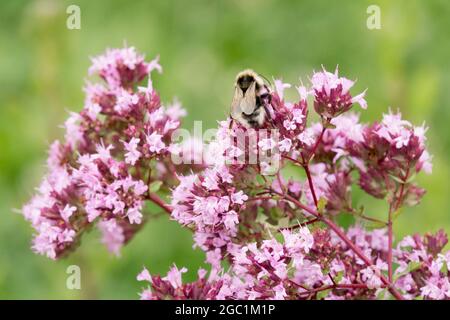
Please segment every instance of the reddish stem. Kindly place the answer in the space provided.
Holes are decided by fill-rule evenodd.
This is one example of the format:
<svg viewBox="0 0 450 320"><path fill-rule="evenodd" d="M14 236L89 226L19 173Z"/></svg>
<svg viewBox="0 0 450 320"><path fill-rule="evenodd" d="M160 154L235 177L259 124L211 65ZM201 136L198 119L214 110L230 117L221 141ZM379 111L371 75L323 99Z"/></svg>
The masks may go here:
<svg viewBox="0 0 450 320"><path fill-rule="evenodd" d="M388 254L387 258L388 268L388 278L391 283L393 279L393 265L392 261L393 261L392 255L393 237L393 233L392 212L392 206L390 206L388 216L388 225L387 223L388 231Z"/></svg>
<svg viewBox="0 0 450 320"><path fill-rule="evenodd" d="M316 209L318 209L318 202L314 188L312 177L309 168L309 166L306 162L303 166L304 169L306 174L310 189ZM304 160L303 153L302 155L302 159Z"/></svg>
<svg viewBox="0 0 450 320"><path fill-rule="evenodd" d="M157 205L169 214L171 214L172 210L172 208L157 195L153 193L149 193L147 198L151 201Z"/></svg>
<svg viewBox="0 0 450 320"><path fill-rule="evenodd" d="M246 202L249 202L263 200L272 200L273 198L274 197L266 196L258 196L260 197L255 197L247 199Z"/></svg>
<svg viewBox="0 0 450 320"><path fill-rule="evenodd" d="M323 126L322 130L312 150L311 151L310 155L308 159L308 164L312 157L315 153L319 145L322 140L324 134L326 130L326 128L327 127Z"/></svg>
<svg viewBox="0 0 450 320"><path fill-rule="evenodd" d="M405 185L408 178L410 169L409 168L409 162L408 164L408 168L405 175L400 187L398 199L396 205L391 204L389 209L388 218L388 255L387 259L388 265L388 273L389 281L392 282L393 280L393 256L392 252L393 248L393 213L399 210L403 200L404 194Z"/></svg>
<svg viewBox="0 0 450 320"><path fill-rule="evenodd" d="M358 218L359 218L376 223L377 223L388 226L388 222L384 221L374 218L367 216L358 212L353 208L347 208L347 210Z"/></svg>
<svg viewBox="0 0 450 320"><path fill-rule="evenodd" d="M340 239L347 244L347 245L366 265L370 267L374 266L372 260L366 257L360 248L356 246L334 222L329 219L325 217L320 215L317 211L303 204L296 199L288 195L283 195L273 190L272 192L284 197L286 200L290 201L300 208L306 211L324 223L335 232ZM392 286L391 282L387 279L380 273L379 276L381 280L388 288L391 293L396 299L403 300L403 296Z"/></svg>
<svg viewBox="0 0 450 320"><path fill-rule="evenodd" d="M326 290L331 289L368 289L367 285L363 284L334 284L326 286L325 286L318 288L310 290L308 290L312 293L315 293Z"/></svg>
<svg viewBox="0 0 450 320"><path fill-rule="evenodd" d="M309 163L311 159L314 155L321 141L326 130L326 126L323 126L322 130L306 162L303 153L301 153L301 155L303 163L303 167L307 176L308 181L314 203L317 209L318 209L318 203L311 175L309 168Z"/></svg>
<svg viewBox="0 0 450 320"><path fill-rule="evenodd" d="M299 223L293 226L285 228L281 228L280 230L282 229L286 229L293 230L301 227L305 227L306 226L314 223L320 221L318 218L315 218L301 223Z"/></svg>
<svg viewBox="0 0 450 320"><path fill-rule="evenodd" d="M334 285L336 286L337 285L335 281L331 275L332 274L328 273L328 277L329 277L333 284Z"/></svg>
<svg viewBox="0 0 450 320"><path fill-rule="evenodd" d="M408 164L408 168L406 172L405 176L402 183L401 184L400 188L400 192L397 203L395 207L395 210L398 210L400 207L401 206L404 194L404 188L408 178L410 170L409 166L409 162Z"/></svg>
<svg viewBox="0 0 450 320"><path fill-rule="evenodd" d="M282 158L289 160L299 166L303 166L303 163L297 160L285 155L282 155Z"/></svg>

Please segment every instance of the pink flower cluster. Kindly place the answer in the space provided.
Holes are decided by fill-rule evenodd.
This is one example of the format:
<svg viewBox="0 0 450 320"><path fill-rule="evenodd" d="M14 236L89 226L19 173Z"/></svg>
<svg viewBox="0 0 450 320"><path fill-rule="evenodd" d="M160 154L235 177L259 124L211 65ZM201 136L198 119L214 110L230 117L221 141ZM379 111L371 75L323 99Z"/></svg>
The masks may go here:
<svg viewBox="0 0 450 320"><path fill-rule="evenodd" d="M164 278L153 276L145 269L136 277L140 281L147 281L150 285L142 291L141 298L146 300L157 299L330 299L334 300L353 299L387 299L387 287L378 276L389 269L386 263L388 237L385 229L378 229L368 232L358 225L347 230L347 236L363 250L375 263L369 267L340 239L326 230L317 229L312 234L305 226L296 231L285 229L281 230L283 241L279 242L275 238L264 240L259 244L255 243L229 248L231 268L227 270L213 267L208 277L206 271L200 268L198 280L190 283L182 283L182 274L188 271L184 268L180 271L174 266ZM400 242L395 252L394 260L399 266L395 274L395 285L404 293L404 297L410 299L450 299L448 269L450 255L437 254L448 241L441 231L434 235L407 237Z"/></svg>
<svg viewBox="0 0 450 320"><path fill-rule="evenodd" d="M450 263L450 252L442 253L443 248L447 244L448 240L447 236L442 229L435 234L426 234L423 238L418 235L408 236L398 243L395 253L399 266L396 271L396 285L405 292L405 297L411 299L420 298L433 299L438 300L450 298L450 281L449 277Z"/></svg>
<svg viewBox="0 0 450 320"><path fill-rule="evenodd" d="M83 232L89 229L91 225L96 223L103 235L103 241L112 252L119 254L120 247L133 236L145 219L143 215L144 201L157 201L156 190L149 189L171 188L177 180L174 165L171 161L171 135L180 125L180 119L185 113L178 104L166 107L162 106L157 92L153 90L150 72L154 70L162 71L157 59L148 63L132 47L120 49L108 50L105 55L94 58L90 73L98 74L106 83L87 84L85 106L79 113L72 112L64 126L66 130L64 142L55 141L51 146L48 161L48 173L39 187L38 192L23 209L24 217L29 220L36 231L36 235L33 241L33 250L55 260L76 246ZM148 75L148 83L147 87L139 87L138 84Z"/></svg>
<svg viewBox="0 0 450 320"><path fill-rule="evenodd" d="M354 97L353 98L349 91L354 84L354 82L346 78L338 76L338 68L336 68L335 73L331 73L323 69L323 72L318 72L313 75L311 80L312 84L312 88L315 98L314 103L314 107L317 113L326 119L331 119L349 110L354 103L358 103L363 109L367 109L367 103L364 98L365 92L361 93Z"/></svg>
<svg viewBox="0 0 450 320"><path fill-rule="evenodd" d="M201 174L182 177L179 186L173 191L172 209L172 218L181 224L187 226L193 226L195 233L194 237L196 245L203 249L209 251L208 260L211 264L218 265L221 258L221 248L230 243L231 237L236 237L239 218L238 212L242 211L245 207L244 202L249 198L242 191L238 191L233 184L233 177L225 166L212 168L207 169Z"/></svg>

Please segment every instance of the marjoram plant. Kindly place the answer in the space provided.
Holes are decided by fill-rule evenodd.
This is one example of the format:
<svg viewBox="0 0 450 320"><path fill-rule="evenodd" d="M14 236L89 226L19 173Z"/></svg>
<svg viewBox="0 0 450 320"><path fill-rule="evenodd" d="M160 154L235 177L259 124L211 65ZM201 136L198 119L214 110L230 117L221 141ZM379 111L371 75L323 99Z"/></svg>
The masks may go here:
<svg viewBox="0 0 450 320"><path fill-rule="evenodd" d="M157 213L164 212L193 234L194 245L205 252L209 270L199 269L197 281L183 284L182 276L187 270L173 265L165 276L152 275L145 268L136 278L147 283L141 294L141 299L450 299L450 252L441 252L448 241L443 230L433 234L407 236L394 245L393 224L404 207L417 205L426 191L413 181L418 172L432 173L431 157L426 149L425 125L415 126L390 110L380 121L369 124L361 123L358 114L349 112L355 103L366 109L365 92L354 96L350 92L354 82L324 69L311 75L310 86L298 86L299 102L285 102L283 91L291 86L276 79L270 101L266 103L267 120L262 128L248 129L230 118L221 122L208 143L193 138L177 142L181 118L187 114L177 101L164 107L150 77L152 71L162 71L157 58L149 63L131 47L106 51L104 55L94 58L89 73L100 76L102 83L87 83L84 108L78 113L71 113L65 124L65 140L51 143L48 160L48 171L34 197L23 208L23 214L35 230L32 246L33 251L53 259L60 259L75 249L84 233L95 226L101 231L103 243L115 254ZM372 197L387 202L386 219L375 219L366 208L353 206L352 191L357 187ZM354 225L344 229L336 222L342 214L353 216ZM319 121L311 124L308 120L310 112L317 113ZM287 175L296 171L296 179Z"/></svg>

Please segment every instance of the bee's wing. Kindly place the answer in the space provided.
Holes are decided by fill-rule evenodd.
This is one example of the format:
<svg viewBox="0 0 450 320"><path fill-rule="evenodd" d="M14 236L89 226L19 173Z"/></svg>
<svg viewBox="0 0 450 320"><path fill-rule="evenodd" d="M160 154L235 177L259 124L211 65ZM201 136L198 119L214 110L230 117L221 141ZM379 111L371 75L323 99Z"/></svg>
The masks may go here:
<svg viewBox="0 0 450 320"><path fill-rule="evenodd" d="M234 95L232 100L231 109L231 113L232 117L236 119L241 113L242 112L241 107L241 103L243 99L243 94L241 89L237 86L235 86L235 90Z"/></svg>
<svg viewBox="0 0 450 320"><path fill-rule="evenodd" d="M242 112L243 112L248 115L252 114L254 112L256 105L256 101L255 82L252 82L252 83L246 91L244 96L240 104Z"/></svg>

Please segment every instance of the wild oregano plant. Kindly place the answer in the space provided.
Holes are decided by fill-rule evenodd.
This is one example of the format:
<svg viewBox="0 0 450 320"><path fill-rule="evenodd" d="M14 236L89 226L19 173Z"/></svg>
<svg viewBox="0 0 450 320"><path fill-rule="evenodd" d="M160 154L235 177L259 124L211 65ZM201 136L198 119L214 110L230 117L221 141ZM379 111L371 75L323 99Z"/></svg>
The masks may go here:
<svg viewBox="0 0 450 320"><path fill-rule="evenodd" d="M291 86L276 79L269 101L264 102L268 117L262 127L250 130L231 118L221 121L206 143L186 136L180 128L181 118L187 114L178 102L163 106L150 77L152 71L163 71L157 59L148 62L130 46L122 49L113 49L94 59L89 73L101 77L102 83L86 83L86 102L81 112L71 114L64 126L66 131L64 141L54 141L49 150L48 171L36 194L23 209L23 214L35 230L32 250L53 259L59 259L74 250L83 234L95 226L101 231L102 241L110 251L118 255L121 247L129 241L156 212L145 204L152 203L185 228L192 230L194 245L204 251L210 271L199 269L197 281L183 284L182 274L188 270L173 265L166 276L151 275L146 268L137 276L137 280L149 282L140 295L144 299L450 299L450 252L441 252L448 241L443 230L433 234L408 236L394 244L393 225L402 209L419 204L426 191L413 180L419 172L432 173L431 157L426 148L426 127L413 125L391 110L378 122L367 124L360 122L358 114L350 112L356 103L366 110L365 92L354 96L349 92L355 82L324 70L312 74L309 86L298 86L299 102L285 102L283 91ZM372 217L369 209L354 207L351 191L360 188L369 195L386 202L389 208L383 220ZM352 214L356 224L344 229L336 222L341 214ZM288 177L287 170L302 172L301 179ZM321 121L311 123L310 112L317 112Z"/></svg>

